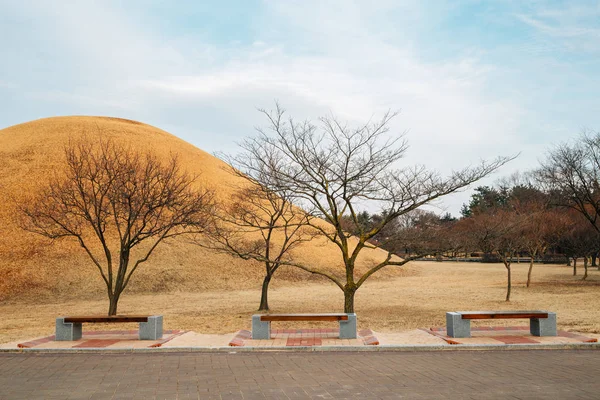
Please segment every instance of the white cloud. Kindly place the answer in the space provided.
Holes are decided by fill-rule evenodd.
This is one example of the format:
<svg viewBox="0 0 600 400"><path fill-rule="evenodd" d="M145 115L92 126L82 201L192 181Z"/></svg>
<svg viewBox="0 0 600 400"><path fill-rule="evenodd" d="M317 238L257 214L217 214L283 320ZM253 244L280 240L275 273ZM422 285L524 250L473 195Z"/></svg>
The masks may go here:
<svg viewBox="0 0 600 400"><path fill-rule="evenodd" d="M598 24L600 17L600 4L588 5L568 1L563 7L554 8L544 5L535 7L529 12L515 14L518 19L536 30L542 39L546 38L552 41L546 44L554 51L559 50L577 51L589 53L600 53L600 28Z"/></svg>
<svg viewBox="0 0 600 400"><path fill-rule="evenodd" d="M592 28L588 27L574 26L569 25L565 26L554 26L541 20L526 15L518 14L517 16L520 20L546 34L554 37L571 38L577 38L589 36L591 38L596 38L600 37L600 29Z"/></svg>
<svg viewBox="0 0 600 400"><path fill-rule="evenodd" d="M315 117L330 111L343 118L353 121L363 121L388 109L402 109L402 113L394 122L394 132L399 134L407 130L411 148L407 154L406 163L421 163L446 173L469 164L476 164L480 159L517 153L519 145L518 131L522 113L518 103L498 98L486 92L493 66L481 63L474 52L440 63L425 63L415 55L410 43L405 47L389 44L377 35L372 35L364 25L361 13L347 6L331 24L322 23L321 15L334 15L321 4L316 10L311 9L312 19L300 14L296 8L289 9L277 2L276 18L286 25L301 26L304 40L319 43L311 54L297 54L282 47L268 54L246 48L235 60L227 62L220 67L186 76L165 76L158 79L140 81L139 85L153 96L166 96L189 102L211 102L255 126L264 123L253 107L271 107L276 98L294 115ZM458 195L450 206L455 213L468 194ZM250 103L241 106L240 101L249 99ZM351 29L351 41L344 35Z"/></svg>
<svg viewBox="0 0 600 400"><path fill-rule="evenodd" d="M20 13L31 18L38 31L52 46L58 61L56 71L47 76L57 87L37 87L27 95L48 102L57 101L96 115L115 113L162 127L208 151L223 150L232 151L236 140L253 133L252 127L266 123L254 109L260 107L270 108L276 98L297 118L314 117L330 112L350 121L362 121L390 109L403 111L393 123L393 133L408 132L410 147L405 162L425 164L446 173L484 158L512 154L524 149L528 154L512 164L524 168L533 165L540 150L539 142L528 144L522 126L528 112L523 105L523 95L516 87L510 96L501 96L493 90L499 67L482 61L482 49L471 48L442 60L426 61L419 54L419 36L424 30L433 29L450 6L425 7L421 2L378 2L378 7L352 2L277 2L265 2L266 10L256 23L255 37L218 46L196 38L164 35L142 19L134 19L106 2L40 2L20 8ZM555 17L521 13L521 21L548 35L559 35L547 20ZM449 201L451 211L456 212L468 193ZM391 20L382 17L392 10L399 17Z"/></svg>
<svg viewBox="0 0 600 400"><path fill-rule="evenodd" d="M61 102L67 104L71 104L76 103L83 104L90 109L94 109L126 111L135 111L141 103L135 99L128 99L123 96L119 97L95 95L96 96L88 96L71 92L60 91L28 92L28 98L34 100L39 100L55 102Z"/></svg>

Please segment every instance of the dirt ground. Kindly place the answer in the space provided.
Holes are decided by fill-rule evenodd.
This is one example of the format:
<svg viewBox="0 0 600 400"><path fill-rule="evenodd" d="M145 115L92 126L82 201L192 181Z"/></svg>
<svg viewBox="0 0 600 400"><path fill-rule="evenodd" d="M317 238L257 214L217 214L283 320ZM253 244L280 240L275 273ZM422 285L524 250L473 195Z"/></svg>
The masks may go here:
<svg viewBox="0 0 600 400"><path fill-rule="evenodd" d="M532 286L526 289L525 284L528 264L513 264L513 287L511 301L505 303L506 283L506 270L502 264L414 262L408 266L406 275L366 283L357 293L355 306L360 329L368 328L381 332L395 332L445 325L445 312L455 310L482 310L539 309L557 312L559 329L572 331L600 333L600 310L596 303L600 287L600 272L590 267L588 281L581 281L582 267L578 276L572 276L572 268L558 265L535 265ZM260 291L258 285L255 290L204 291L198 292L183 291L154 294L137 294L125 293L120 302L119 314L144 313L165 315L165 329L185 329L207 334L222 334L250 328L251 316L258 306ZM104 314L109 302L103 297L82 300L57 297L53 301L38 305L32 300L6 301L0 304L0 343L53 334L55 317L65 315ZM270 305L273 312L297 313L308 312L341 312L343 304L342 292L333 284L313 282L279 284L275 283L270 293ZM474 324L491 325L515 325L516 320L486 321ZM108 326L87 324L83 330L103 330ZM112 325L107 329L136 329L135 325ZM301 323L303 327L317 324Z"/></svg>

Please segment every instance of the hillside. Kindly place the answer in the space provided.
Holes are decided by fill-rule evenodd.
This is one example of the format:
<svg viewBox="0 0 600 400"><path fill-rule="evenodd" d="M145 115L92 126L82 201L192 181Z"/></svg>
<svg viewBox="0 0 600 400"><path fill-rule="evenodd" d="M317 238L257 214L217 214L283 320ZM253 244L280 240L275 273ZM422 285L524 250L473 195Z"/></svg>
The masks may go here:
<svg viewBox="0 0 600 400"><path fill-rule="evenodd" d="M65 146L71 140L77 140L85 136L89 139L103 137L144 150L150 150L165 158L175 153L187 171L199 175L202 182L214 188L221 201L225 201L238 179L227 172L222 161L167 132L139 122L115 118L74 116L41 119L0 130L0 274L0 299L89 297L105 293L101 279L79 247L72 240L61 240L54 243L20 229L16 221L17 213L15 207L23 193L35 193L63 164ZM258 288L263 273L260 265L203 249L188 243L183 239L176 239L163 245L134 277L128 291L141 293L179 291L225 290L229 289ZM298 251L303 262L330 269L341 268L341 260L332 244L311 242ZM277 273L275 281L280 282L316 279L303 272L285 267ZM365 260L382 257L383 252L376 250L365 250ZM396 275L402 272L390 268L384 275Z"/></svg>

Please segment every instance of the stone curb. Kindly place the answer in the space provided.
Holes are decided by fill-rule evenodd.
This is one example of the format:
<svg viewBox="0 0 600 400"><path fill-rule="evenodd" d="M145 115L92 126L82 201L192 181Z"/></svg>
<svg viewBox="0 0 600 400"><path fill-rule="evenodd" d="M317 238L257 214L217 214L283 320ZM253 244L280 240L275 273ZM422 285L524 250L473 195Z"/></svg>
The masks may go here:
<svg viewBox="0 0 600 400"><path fill-rule="evenodd" d="M0 353L60 353L64 354L83 353L112 354L147 353L189 353L193 352L208 353L281 352L311 352L315 353L334 352L408 352L431 351L500 351L523 350L572 350L576 349L587 350L600 350L600 343L569 343L565 344L504 344L494 345L476 344L468 345L464 344L456 345L389 345L367 346L293 346L271 347L170 347L123 349L91 348L38 349L34 348L12 349L0 349Z"/></svg>

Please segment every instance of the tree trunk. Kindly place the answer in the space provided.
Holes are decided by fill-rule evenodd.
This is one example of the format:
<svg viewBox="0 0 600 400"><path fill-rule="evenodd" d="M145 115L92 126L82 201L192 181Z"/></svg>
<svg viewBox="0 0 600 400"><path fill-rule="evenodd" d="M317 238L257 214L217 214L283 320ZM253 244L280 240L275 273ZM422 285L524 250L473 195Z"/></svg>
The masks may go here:
<svg viewBox="0 0 600 400"><path fill-rule="evenodd" d="M575 257L573 257L573 276L576 276L577 274L577 258Z"/></svg>
<svg viewBox="0 0 600 400"><path fill-rule="evenodd" d="M347 313L354 313L354 298L356 290L354 289L350 289L346 288L345 290L344 288L344 312Z"/></svg>
<svg viewBox="0 0 600 400"><path fill-rule="evenodd" d="M584 263L584 275L582 279L582 280L586 280L586 279L588 275L588 257L586 256L583 261Z"/></svg>
<svg viewBox="0 0 600 400"><path fill-rule="evenodd" d="M534 260L534 256L531 257L531 258L529 267L527 277L526 287L529 287L531 282L532 268L533 270Z"/></svg>
<svg viewBox="0 0 600 400"><path fill-rule="evenodd" d="M260 304L258 311L267 311L269 310L268 301L268 289L270 281L272 276L271 274L267 274L264 278L262 286L262 288Z"/></svg>
<svg viewBox="0 0 600 400"><path fill-rule="evenodd" d="M129 261L130 253L128 249L122 249L120 254L119 265L112 295L109 291L109 309L108 316L117 315L117 310L118 302L122 293L125 289L125 282L128 265Z"/></svg>
<svg viewBox="0 0 600 400"><path fill-rule="evenodd" d="M113 294L109 299L109 308L108 315L111 316L116 315L117 313L118 299L119 301L119 295L115 294Z"/></svg>
<svg viewBox="0 0 600 400"><path fill-rule="evenodd" d="M505 266L507 270L507 291L506 300L507 302L510 301L511 287L511 270L510 263L507 264L509 265L505 264Z"/></svg>
<svg viewBox="0 0 600 400"><path fill-rule="evenodd" d="M591 257L591 262L592 260L591 266L597 266L597 254L593 254Z"/></svg>

